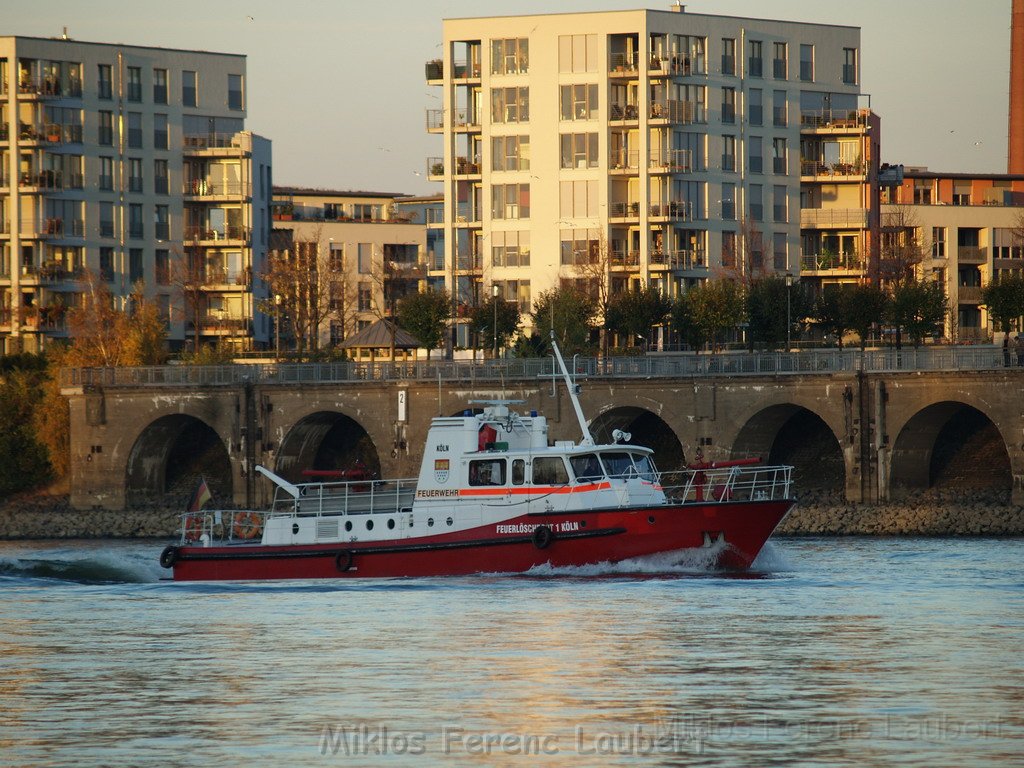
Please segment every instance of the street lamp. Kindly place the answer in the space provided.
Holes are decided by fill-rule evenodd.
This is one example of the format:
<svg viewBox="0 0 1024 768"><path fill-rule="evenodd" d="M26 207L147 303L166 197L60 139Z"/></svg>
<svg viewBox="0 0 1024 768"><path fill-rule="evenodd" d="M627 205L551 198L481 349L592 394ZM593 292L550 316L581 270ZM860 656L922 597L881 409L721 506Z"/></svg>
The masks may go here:
<svg viewBox="0 0 1024 768"><path fill-rule="evenodd" d="M494 356L495 361L498 357L497 323L498 313L498 304L499 288L497 284L492 284L493 310L493 334Z"/></svg>
<svg viewBox="0 0 1024 768"><path fill-rule="evenodd" d="M786 343L786 351L789 352L791 345L791 287L793 283L793 275L788 272L785 276L787 307Z"/></svg>
<svg viewBox="0 0 1024 768"><path fill-rule="evenodd" d="M280 294L275 294L274 298L275 308L275 342L276 358L279 362L281 356L280 341L280 320L282 297Z"/></svg>

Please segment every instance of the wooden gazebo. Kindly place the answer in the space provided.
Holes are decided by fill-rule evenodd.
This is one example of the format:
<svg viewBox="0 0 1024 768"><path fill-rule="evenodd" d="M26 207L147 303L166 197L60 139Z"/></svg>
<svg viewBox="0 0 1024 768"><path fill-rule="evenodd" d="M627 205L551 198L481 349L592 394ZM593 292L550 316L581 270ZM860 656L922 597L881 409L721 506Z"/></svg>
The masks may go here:
<svg viewBox="0 0 1024 768"><path fill-rule="evenodd" d="M416 359L416 352L422 345L418 339L389 320L383 319L376 321L343 342L341 346L351 351L353 359L357 361L403 361ZM394 357L390 354L393 347Z"/></svg>

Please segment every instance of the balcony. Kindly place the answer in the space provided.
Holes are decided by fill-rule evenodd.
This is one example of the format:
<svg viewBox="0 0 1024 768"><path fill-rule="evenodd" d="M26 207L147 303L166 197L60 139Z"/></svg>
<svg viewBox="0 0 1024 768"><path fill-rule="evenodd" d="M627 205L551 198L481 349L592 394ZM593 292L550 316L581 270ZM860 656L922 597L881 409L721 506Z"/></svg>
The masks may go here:
<svg viewBox="0 0 1024 768"><path fill-rule="evenodd" d="M649 61L648 73L651 78L690 76L691 72L691 58L687 55L680 55L652 54Z"/></svg>
<svg viewBox="0 0 1024 768"><path fill-rule="evenodd" d="M612 53L610 57L609 64L609 76L613 78L624 77L635 77L639 71L635 54Z"/></svg>
<svg viewBox="0 0 1024 768"><path fill-rule="evenodd" d="M190 321L187 325L187 330L194 335L197 324L200 333L208 335L243 335L249 333L250 321L245 318L228 317L216 314L208 314L198 318L198 322Z"/></svg>
<svg viewBox="0 0 1024 768"><path fill-rule="evenodd" d="M483 259L481 254L467 253L461 253L456 255L456 270L461 271L479 271L483 269Z"/></svg>
<svg viewBox="0 0 1024 768"><path fill-rule="evenodd" d="M824 272L852 272L863 273L866 267L862 255L856 252L838 254L834 253L806 254L801 255L801 272L812 274Z"/></svg>
<svg viewBox="0 0 1024 768"><path fill-rule="evenodd" d="M193 244L247 244L250 236L250 228L237 225L229 225L219 229L196 226L186 227L183 233L183 241Z"/></svg>
<svg viewBox="0 0 1024 768"><path fill-rule="evenodd" d="M691 151L680 149L671 149L650 150L648 166L652 173L689 173L693 170L692 166Z"/></svg>
<svg viewBox="0 0 1024 768"><path fill-rule="evenodd" d="M445 126L444 115L445 110L441 109L426 109L426 128L428 132L443 132Z"/></svg>
<svg viewBox="0 0 1024 768"><path fill-rule="evenodd" d="M458 108L453 111L453 129L457 131L477 131L481 129L479 118L472 110L465 108Z"/></svg>
<svg viewBox="0 0 1024 768"><path fill-rule="evenodd" d="M184 155L231 156L242 153L242 149L235 140L236 133L207 133L205 134L187 134L183 136Z"/></svg>
<svg viewBox="0 0 1024 768"><path fill-rule="evenodd" d="M684 271L703 268L706 266L704 255L701 251L689 250L665 251L652 251L650 255L650 267L652 271Z"/></svg>
<svg viewBox="0 0 1024 768"><path fill-rule="evenodd" d="M981 286L969 286L961 285L957 287L957 302L963 304L981 304L983 300L983 294L984 288Z"/></svg>
<svg viewBox="0 0 1024 768"><path fill-rule="evenodd" d="M675 124L690 124L696 121L695 105L691 102L671 99L664 99L660 100L651 100L649 107L649 117L652 122L661 122Z"/></svg>
<svg viewBox="0 0 1024 768"><path fill-rule="evenodd" d="M639 107L635 104L627 103L613 102L610 106L610 121L619 122L637 122L639 119Z"/></svg>
<svg viewBox="0 0 1024 768"><path fill-rule="evenodd" d="M869 112L865 110L810 110L801 112L801 130L808 132L839 133L847 133L854 130L860 132L867 128L867 119Z"/></svg>
<svg viewBox="0 0 1024 768"><path fill-rule="evenodd" d="M631 250L613 249L610 255L609 264L614 269L634 269L640 266L640 254L638 250Z"/></svg>
<svg viewBox="0 0 1024 768"><path fill-rule="evenodd" d="M388 261L388 271L386 275L387 279L417 279L426 277L427 265L427 260L424 258L420 258L414 261ZM478 258L482 262L482 259Z"/></svg>
<svg viewBox="0 0 1024 768"><path fill-rule="evenodd" d="M619 150L610 152L609 166L611 173L637 173L639 170L639 152L635 150Z"/></svg>
<svg viewBox="0 0 1024 768"><path fill-rule="evenodd" d="M800 212L800 226L804 229L863 228L867 227L867 210L862 208L822 208L818 209L808 208L802 208Z"/></svg>
<svg viewBox="0 0 1024 768"><path fill-rule="evenodd" d="M455 176L465 176L480 175L481 171L479 158L469 159L462 157L458 157L455 162Z"/></svg>
<svg viewBox="0 0 1024 768"><path fill-rule="evenodd" d="M652 202L649 207L649 215L652 219L667 220L676 220L689 221L693 220L693 207L692 203L685 201L670 201Z"/></svg>
<svg viewBox="0 0 1024 768"><path fill-rule="evenodd" d="M244 270L210 267L203 272L204 283L204 287L222 286L248 286L249 282L248 276L248 272Z"/></svg>
<svg viewBox="0 0 1024 768"><path fill-rule="evenodd" d="M83 93L80 80L72 78L64 85L59 78L32 76L23 71L19 79L19 95L25 98L40 98L44 99L80 97Z"/></svg>
<svg viewBox="0 0 1024 768"><path fill-rule="evenodd" d="M438 181L443 179L445 172L443 157L427 157L427 175L429 180Z"/></svg>
<svg viewBox="0 0 1024 768"><path fill-rule="evenodd" d="M204 179L192 179L184 181L183 188L183 194L188 198L246 198L251 197L251 186L248 182L234 181L227 182Z"/></svg>
<svg viewBox="0 0 1024 768"><path fill-rule="evenodd" d="M83 220L78 219L66 221L58 217L52 217L44 220L42 228L42 232L45 237L60 238L79 238L84 237L84 233L85 225Z"/></svg>
<svg viewBox="0 0 1024 768"><path fill-rule="evenodd" d="M957 262L960 264L986 264L988 260L987 248L983 247L977 247L959 246L957 252Z"/></svg>
<svg viewBox="0 0 1024 768"><path fill-rule="evenodd" d="M819 161L801 160L801 180L835 180L839 178L848 178L863 177L867 171L865 165L862 161L827 164Z"/></svg>
<svg viewBox="0 0 1024 768"><path fill-rule="evenodd" d="M609 217L613 219L621 219L638 220L640 206L639 202L610 202Z"/></svg>
<svg viewBox="0 0 1024 768"><path fill-rule="evenodd" d="M19 188L24 192L60 190L65 188L63 172L58 171L46 170L38 173L26 172L19 174Z"/></svg>
<svg viewBox="0 0 1024 768"><path fill-rule="evenodd" d="M444 74L443 59L434 59L426 62L425 67L425 77L428 83L439 81L443 80Z"/></svg>

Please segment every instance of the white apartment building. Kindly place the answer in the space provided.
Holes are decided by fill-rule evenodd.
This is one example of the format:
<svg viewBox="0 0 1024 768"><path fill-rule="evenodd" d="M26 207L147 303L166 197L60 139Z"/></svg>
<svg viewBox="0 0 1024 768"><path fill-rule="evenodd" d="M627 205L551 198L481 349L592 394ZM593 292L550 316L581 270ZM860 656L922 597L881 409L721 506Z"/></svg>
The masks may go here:
<svg viewBox="0 0 1024 768"><path fill-rule="evenodd" d="M220 339L240 348L266 345L272 324L260 311L260 275L268 244L272 179L270 142L243 130L246 113L246 59L241 55L52 39L0 36L0 353L42 350L51 339L67 336L66 310L78 304L86 269L104 281L121 303L140 285L167 318L172 345Z"/></svg>
<svg viewBox="0 0 1024 768"><path fill-rule="evenodd" d="M443 58L426 63L427 81L440 88L440 106L427 110L427 130L442 137L443 149L426 163L429 177L444 183L444 270L431 270L431 278L443 278L459 304L473 305L494 286L528 311L532 297L569 279L590 287L600 278L613 292L644 281L673 297L697 282L720 274L799 273L801 261L801 116L818 115L815 132L836 113L859 109L860 32L858 28L688 13L679 5L674 11L645 10L454 19L443 21ZM455 343L468 343L463 326ZM821 238L810 237L811 248L820 248Z"/></svg>

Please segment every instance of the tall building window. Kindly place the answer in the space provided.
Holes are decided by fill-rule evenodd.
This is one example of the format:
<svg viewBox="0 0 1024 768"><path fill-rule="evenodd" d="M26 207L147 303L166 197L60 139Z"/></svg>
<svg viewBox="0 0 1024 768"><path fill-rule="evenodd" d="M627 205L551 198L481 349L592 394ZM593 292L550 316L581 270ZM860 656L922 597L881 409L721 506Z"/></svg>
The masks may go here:
<svg viewBox="0 0 1024 768"><path fill-rule="evenodd" d="M129 158L128 162L129 174L129 191L135 193L140 193L143 191L142 158Z"/></svg>
<svg viewBox="0 0 1024 768"><path fill-rule="evenodd" d="M104 238L112 238L114 235L114 207L112 202L104 201L99 202L99 216L100 236Z"/></svg>
<svg viewBox="0 0 1024 768"><path fill-rule="evenodd" d="M786 223L788 220L788 205L787 188L783 185L775 185L773 188L773 221L780 223Z"/></svg>
<svg viewBox="0 0 1024 768"><path fill-rule="evenodd" d="M597 133L576 133L572 134L561 134L560 139L560 167L564 169L579 168L596 168L599 164L599 146Z"/></svg>
<svg viewBox="0 0 1024 768"><path fill-rule="evenodd" d="M143 205L133 203L128 205L129 221L129 237L133 239L141 239L144 237L143 214Z"/></svg>
<svg viewBox="0 0 1024 768"><path fill-rule="evenodd" d="M166 69L153 68L153 102L157 104L168 104L167 70Z"/></svg>
<svg viewBox="0 0 1024 768"><path fill-rule="evenodd" d="M588 264L599 264L601 252L601 234L599 229L566 229L560 231L560 264L568 266L576 266Z"/></svg>
<svg viewBox="0 0 1024 768"><path fill-rule="evenodd" d="M101 247L100 252L99 267L100 279L106 282L112 282L114 279L114 251L113 247Z"/></svg>
<svg viewBox="0 0 1024 768"><path fill-rule="evenodd" d="M165 159L156 159L154 162L154 193L164 195L169 194L168 165L168 161Z"/></svg>
<svg viewBox="0 0 1024 768"><path fill-rule="evenodd" d="M788 250L787 237L785 232L775 232L773 236L773 266L774 270L781 272L788 270Z"/></svg>
<svg viewBox="0 0 1024 768"><path fill-rule="evenodd" d="M750 89L748 93L748 122L752 125L763 125L763 93L762 89Z"/></svg>
<svg viewBox="0 0 1024 768"><path fill-rule="evenodd" d="M184 70L182 73L182 106L187 107L197 107L197 73L194 71Z"/></svg>
<svg viewBox="0 0 1024 768"><path fill-rule="evenodd" d="M778 127L785 127L788 123L788 104L786 91L776 89L773 93L773 124Z"/></svg>
<svg viewBox="0 0 1024 768"><path fill-rule="evenodd" d="M723 123L734 123L736 118L736 89L733 87L722 87L721 119Z"/></svg>
<svg viewBox="0 0 1024 768"><path fill-rule="evenodd" d="M112 69L110 64L98 64L98 99L108 100L112 99Z"/></svg>
<svg viewBox="0 0 1024 768"><path fill-rule="evenodd" d="M530 189L529 184L508 184L504 185L492 185L492 219L525 219L530 217Z"/></svg>
<svg viewBox="0 0 1024 768"><path fill-rule="evenodd" d="M736 171L736 138L732 135L725 135L722 137L723 147L721 167L723 171Z"/></svg>
<svg viewBox="0 0 1024 768"><path fill-rule="evenodd" d="M760 184L750 184L748 194L749 216L752 221L763 221L763 186Z"/></svg>
<svg viewBox="0 0 1024 768"><path fill-rule="evenodd" d="M154 149L165 150L169 149L168 120L168 116L165 114L154 114Z"/></svg>
<svg viewBox="0 0 1024 768"><path fill-rule="evenodd" d="M722 183L721 218L724 220L734 220L736 216L735 209L735 195L736 185L733 183Z"/></svg>
<svg viewBox="0 0 1024 768"><path fill-rule="evenodd" d="M530 267L530 231L511 231L507 232L495 231L491 235L492 249L492 265L496 267Z"/></svg>
<svg viewBox="0 0 1024 768"><path fill-rule="evenodd" d="M588 35L579 34L575 35L559 35L559 73L581 73L598 71L599 52L597 35L592 34Z"/></svg>
<svg viewBox="0 0 1024 768"><path fill-rule="evenodd" d="M113 191L113 157L98 157L99 163L99 167L98 188L103 191Z"/></svg>
<svg viewBox="0 0 1024 768"><path fill-rule="evenodd" d="M843 48L844 58L844 62L842 70L842 80L844 84L857 84L858 80L858 52L856 48Z"/></svg>
<svg viewBox="0 0 1024 768"><path fill-rule="evenodd" d="M933 227L932 232L932 257L936 259L944 259L946 256L946 227Z"/></svg>
<svg viewBox="0 0 1024 768"><path fill-rule="evenodd" d="M595 217L599 215L598 191L598 183L596 179L584 180L560 181L560 206L559 213L561 218L574 218Z"/></svg>
<svg viewBox="0 0 1024 768"><path fill-rule="evenodd" d="M156 285L170 285L170 273L169 250L165 249L156 249L154 263L154 277Z"/></svg>
<svg viewBox="0 0 1024 768"><path fill-rule="evenodd" d="M529 121L529 100L528 87L512 87L510 88L496 88L491 91L492 123L520 123Z"/></svg>
<svg viewBox="0 0 1024 768"><path fill-rule="evenodd" d="M784 42L775 42L773 48L774 48L773 67L773 75L774 79L788 79L788 44Z"/></svg>
<svg viewBox="0 0 1024 768"><path fill-rule="evenodd" d="M113 146L113 126L112 111L98 111L98 144L105 146Z"/></svg>
<svg viewBox="0 0 1024 768"><path fill-rule="evenodd" d="M512 39L496 39L491 41L491 74L524 74L528 72L529 49L528 38L514 38Z"/></svg>
<svg viewBox="0 0 1024 768"><path fill-rule="evenodd" d="M159 240L169 240L169 205L160 204L155 206L154 219L154 235Z"/></svg>
<svg viewBox="0 0 1024 768"><path fill-rule="evenodd" d="M596 119L598 108L598 84L577 84L575 85L561 85L560 93L561 119L565 121L580 120L589 120Z"/></svg>
<svg viewBox="0 0 1024 768"><path fill-rule="evenodd" d="M373 248L372 243L358 243L357 248L357 269L360 274L372 274L372 258Z"/></svg>
<svg viewBox="0 0 1024 768"><path fill-rule="evenodd" d="M735 231L722 231L722 241L721 264L723 268L734 268L738 265L737 242L737 235Z"/></svg>
<svg viewBox="0 0 1024 768"><path fill-rule="evenodd" d="M143 260L143 249L139 248L131 248L129 251L129 279L130 283L134 284L144 279Z"/></svg>
<svg viewBox="0 0 1024 768"><path fill-rule="evenodd" d="M736 70L736 40L733 38L722 38L721 70L723 75L734 75Z"/></svg>
<svg viewBox="0 0 1024 768"><path fill-rule="evenodd" d="M238 74L228 74L228 108L234 110L244 110L244 96L243 89L244 85L243 76Z"/></svg>
<svg viewBox="0 0 1024 768"><path fill-rule="evenodd" d="M521 136L498 136L492 138L492 171L507 171L530 170L529 135Z"/></svg>
<svg viewBox="0 0 1024 768"><path fill-rule="evenodd" d="M127 144L129 148L140 149L143 145L142 120L142 113L130 112L127 115Z"/></svg>
<svg viewBox="0 0 1024 768"><path fill-rule="evenodd" d="M361 282L358 284L357 305L358 311L367 312L372 310L372 293L371 284L366 282Z"/></svg>
<svg viewBox="0 0 1024 768"><path fill-rule="evenodd" d="M806 82L812 82L814 79L814 45L810 44L800 44L800 80Z"/></svg>
<svg viewBox="0 0 1024 768"><path fill-rule="evenodd" d="M783 175L787 174L787 146L785 138L775 138L773 141L773 172L778 175Z"/></svg>
<svg viewBox="0 0 1024 768"><path fill-rule="evenodd" d="M751 77L763 77L763 64L762 41L758 40L750 40L748 43L748 68L747 75Z"/></svg>
<svg viewBox="0 0 1024 768"><path fill-rule="evenodd" d="M129 102L141 102L142 98L142 89L141 68L128 66L126 78L127 86L127 90L126 97Z"/></svg>
<svg viewBox="0 0 1024 768"><path fill-rule="evenodd" d="M752 173L763 174L763 141L761 136L751 136L747 139L749 152L748 170Z"/></svg>

